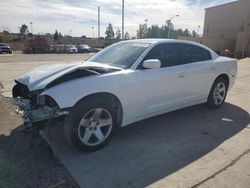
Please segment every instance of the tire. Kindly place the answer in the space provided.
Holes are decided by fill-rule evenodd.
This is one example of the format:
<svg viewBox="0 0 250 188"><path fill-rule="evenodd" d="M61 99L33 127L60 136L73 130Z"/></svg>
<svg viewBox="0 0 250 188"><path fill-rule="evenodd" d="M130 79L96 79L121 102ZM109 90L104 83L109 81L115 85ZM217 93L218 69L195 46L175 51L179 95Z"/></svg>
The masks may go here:
<svg viewBox="0 0 250 188"><path fill-rule="evenodd" d="M208 97L207 104L208 107L214 109L220 108L223 105L227 95L228 87L228 83L225 78L220 77L218 78L217 78L213 84Z"/></svg>
<svg viewBox="0 0 250 188"><path fill-rule="evenodd" d="M66 118L64 125L64 129L65 135L70 144L74 146L79 150L85 152L92 152L97 150L105 146L110 140L113 134L113 132L116 126L116 109L106 102L96 97L91 97L86 100L83 100L77 103L70 113Z"/></svg>

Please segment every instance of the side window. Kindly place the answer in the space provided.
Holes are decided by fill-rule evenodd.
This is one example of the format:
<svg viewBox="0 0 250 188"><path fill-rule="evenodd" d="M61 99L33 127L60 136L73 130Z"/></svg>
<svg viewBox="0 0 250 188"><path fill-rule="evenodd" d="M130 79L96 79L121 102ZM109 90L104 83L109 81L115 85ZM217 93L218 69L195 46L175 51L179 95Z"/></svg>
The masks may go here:
<svg viewBox="0 0 250 188"><path fill-rule="evenodd" d="M184 63L192 63L196 62L203 61L211 60L211 56L210 52L204 49L194 45L185 44L181 44L181 50Z"/></svg>
<svg viewBox="0 0 250 188"><path fill-rule="evenodd" d="M158 59L160 60L162 65L161 64L162 69L164 67L168 67L175 66L181 64L181 61L179 51L178 44L171 43L168 43L164 44L160 44L156 46L152 49L150 51L146 56L143 61L145 60L152 59Z"/></svg>

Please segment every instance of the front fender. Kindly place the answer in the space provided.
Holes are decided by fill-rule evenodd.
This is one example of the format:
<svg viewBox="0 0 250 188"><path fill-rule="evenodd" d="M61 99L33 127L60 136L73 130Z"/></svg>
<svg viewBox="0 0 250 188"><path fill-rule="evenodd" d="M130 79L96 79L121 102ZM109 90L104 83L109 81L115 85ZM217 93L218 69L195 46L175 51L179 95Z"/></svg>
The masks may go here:
<svg viewBox="0 0 250 188"><path fill-rule="evenodd" d="M136 83L136 78L135 74L133 70L125 70L121 73L114 73L111 75L100 75L93 77L87 77L73 80L65 82L48 89L44 91L41 95L47 95L51 97L55 100L58 105L60 109L69 108L73 107L78 101L87 96L92 94L99 93L109 93L114 95L120 100L123 110L123 119L129 119L136 115L136 107L140 99L142 94L138 93L138 86Z"/></svg>

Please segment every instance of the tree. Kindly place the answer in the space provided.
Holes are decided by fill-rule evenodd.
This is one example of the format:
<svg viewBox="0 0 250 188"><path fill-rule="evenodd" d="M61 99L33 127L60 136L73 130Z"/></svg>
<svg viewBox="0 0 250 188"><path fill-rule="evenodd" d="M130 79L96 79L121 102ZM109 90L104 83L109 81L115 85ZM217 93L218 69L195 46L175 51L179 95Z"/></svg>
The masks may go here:
<svg viewBox="0 0 250 188"><path fill-rule="evenodd" d="M157 25L152 25L152 26L148 28L147 37L150 38L161 38L161 30L159 26Z"/></svg>
<svg viewBox="0 0 250 188"><path fill-rule="evenodd" d="M114 37L114 33L113 28L111 23L109 23L108 27L107 27L105 32L106 36L107 37L105 37L108 42L111 43L111 42Z"/></svg>
<svg viewBox="0 0 250 188"><path fill-rule="evenodd" d="M142 39L143 38L147 38L147 33L148 31L147 24L141 24L140 23L139 28L137 31L137 38Z"/></svg>
<svg viewBox="0 0 250 188"><path fill-rule="evenodd" d="M125 41L126 40L129 40L130 38L130 36L128 32L126 32L124 36Z"/></svg>
<svg viewBox="0 0 250 188"><path fill-rule="evenodd" d="M58 41L60 41L64 38L63 37L61 33L62 32L59 32L58 37Z"/></svg>
<svg viewBox="0 0 250 188"><path fill-rule="evenodd" d="M183 33L184 35L184 36L188 37L192 35L191 34L188 29L185 29Z"/></svg>
<svg viewBox="0 0 250 188"><path fill-rule="evenodd" d="M6 42L7 43L11 41L12 39L12 38L9 31L5 30L4 30L1 35L1 40L0 38L1 41L0 42Z"/></svg>
<svg viewBox="0 0 250 188"><path fill-rule="evenodd" d="M197 38L198 36L198 35L193 29L192 33L192 37Z"/></svg>
<svg viewBox="0 0 250 188"><path fill-rule="evenodd" d="M119 40L121 39L121 32L119 28L118 28L116 32L116 39Z"/></svg>
<svg viewBox="0 0 250 188"><path fill-rule="evenodd" d="M29 31L28 30L28 26L25 24L21 25L21 27L19 29L21 35L27 35Z"/></svg>
<svg viewBox="0 0 250 188"><path fill-rule="evenodd" d="M170 21L172 20L168 20L166 21L166 25L169 29L169 26L171 30L172 29L173 31L174 27L174 24Z"/></svg>
<svg viewBox="0 0 250 188"><path fill-rule="evenodd" d="M54 36L53 34L54 41L58 41L59 35L57 30L56 29Z"/></svg>

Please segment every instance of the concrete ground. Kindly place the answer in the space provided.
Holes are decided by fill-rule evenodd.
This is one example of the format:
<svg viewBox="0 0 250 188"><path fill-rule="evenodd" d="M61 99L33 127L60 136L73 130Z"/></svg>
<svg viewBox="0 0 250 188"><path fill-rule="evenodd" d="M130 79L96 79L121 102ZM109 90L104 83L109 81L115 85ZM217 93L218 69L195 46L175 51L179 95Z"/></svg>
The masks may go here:
<svg viewBox="0 0 250 188"><path fill-rule="evenodd" d="M250 109L250 59L246 59L238 62L239 70L239 74L235 85L229 93L225 104L219 110L213 110L207 109L204 105L200 105L180 110L136 123L132 125L119 130L109 144L105 148L93 153L82 153L68 145L64 138L60 123L54 126L45 131L44 135L58 158L76 180L81 187L195 187L249 187L250 183L250 119L249 115ZM10 57L9 63L3 62L0 55L0 82L2 82L5 88L4 93L11 87L11 79L17 75L36 65L44 63L48 61L41 55L39 57L45 61L37 62L36 55L29 57L31 63L19 63L19 59L26 60L22 55L18 57ZM64 64L73 57L77 59L75 55L71 57L66 55L61 59L55 55L56 62L62 61ZM4 69L9 69L7 73Z"/></svg>

